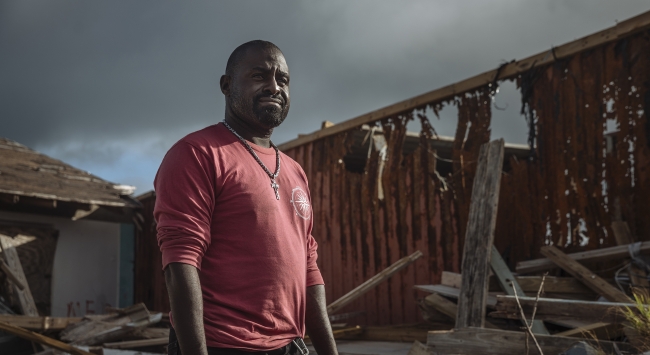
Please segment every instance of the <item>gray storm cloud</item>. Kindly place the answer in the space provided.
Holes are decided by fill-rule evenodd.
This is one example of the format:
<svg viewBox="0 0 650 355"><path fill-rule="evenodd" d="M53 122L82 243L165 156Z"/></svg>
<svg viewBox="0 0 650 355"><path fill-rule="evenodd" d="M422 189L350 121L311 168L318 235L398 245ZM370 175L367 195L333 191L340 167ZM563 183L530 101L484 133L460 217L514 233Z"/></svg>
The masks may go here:
<svg viewBox="0 0 650 355"><path fill-rule="evenodd" d="M269 2L247 1L227 2L113 1L107 2L7 0L0 2L0 135L13 139L115 182L139 185L139 193L149 189L159 161L173 143L187 133L222 120L224 104L217 84L231 50L252 38L274 41L285 53L292 74L292 109L285 124L273 136L277 144L318 129L322 120L338 122L497 67L503 61L522 58L610 26L650 8L647 1L433 1L335 1L319 2L275 1ZM525 142L525 125L519 115L518 92L506 85L496 102L506 110L496 112L492 133L520 143ZM449 114L433 122L440 134L454 134L455 121Z"/></svg>

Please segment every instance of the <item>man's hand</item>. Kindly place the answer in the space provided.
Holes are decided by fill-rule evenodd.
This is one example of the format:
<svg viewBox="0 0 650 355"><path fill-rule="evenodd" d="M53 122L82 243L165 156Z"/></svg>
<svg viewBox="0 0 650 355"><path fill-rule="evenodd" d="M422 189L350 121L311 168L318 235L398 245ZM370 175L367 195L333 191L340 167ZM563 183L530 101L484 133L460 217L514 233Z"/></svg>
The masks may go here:
<svg viewBox="0 0 650 355"><path fill-rule="evenodd" d="M193 266L187 264L177 263L170 263L165 270L165 281L169 296L174 328L182 354L191 355L207 355L207 349L204 328L202 294L198 270Z"/></svg>
<svg viewBox="0 0 650 355"><path fill-rule="evenodd" d="M318 355L338 355L335 341L332 332L326 308L326 301L324 285L315 285L307 288L306 313L305 323L307 332L314 347Z"/></svg>

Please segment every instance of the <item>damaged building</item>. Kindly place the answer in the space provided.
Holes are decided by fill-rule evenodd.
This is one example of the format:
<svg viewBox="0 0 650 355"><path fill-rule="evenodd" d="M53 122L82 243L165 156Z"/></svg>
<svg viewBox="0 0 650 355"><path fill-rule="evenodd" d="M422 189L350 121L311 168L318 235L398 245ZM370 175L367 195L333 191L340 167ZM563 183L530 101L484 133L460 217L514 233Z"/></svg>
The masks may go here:
<svg viewBox="0 0 650 355"><path fill-rule="evenodd" d="M35 316L78 317L95 314L103 314L106 307L129 307L133 301L133 251L135 218L141 205L131 197L134 187L114 184L8 139L0 138L0 236L4 253L15 255L17 260L5 254L3 261L13 268L22 267L29 292L16 288L12 283L3 284L3 303L19 306L23 314Z"/></svg>
<svg viewBox="0 0 650 355"><path fill-rule="evenodd" d="M589 330L588 342L612 353L633 353L640 336L623 327L624 318L610 309L632 307L632 288L648 289L649 264L642 254L650 252L650 110L650 11L599 32L469 78L337 124L324 123L322 129L278 146L303 167L310 185L314 237L320 246L318 264L325 282L330 317L336 338L427 342L414 344L410 354L480 354L563 353ZM121 238L128 238L125 225L135 222L133 249L133 302L144 304L105 317L122 322L136 312L139 316L132 326L91 333L100 322L88 318L68 327L61 339L73 343L75 329L91 329L77 344L106 348L130 349L166 343L167 327L151 328L169 309L153 215L154 191L132 199L117 187L11 142L4 141L0 154L22 154L12 168L33 182L1 191L1 232L10 236L32 235L32 239L16 248L40 245L30 228L40 228L43 242L53 266L37 276L52 283L52 314L65 315L69 293L57 290L58 281L79 271L70 269L73 251L89 238L102 239L116 259ZM513 81L519 90L527 131L524 145L492 140L493 99L505 81ZM440 137L435 130L440 110L452 106L457 110L455 137ZM90 300L120 303L122 289L113 283L105 289L113 298L88 295ZM112 281L122 280L117 260L110 260ZM1 166L0 184L10 180ZM527 323L528 314L537 312L538 318ZM419 133L406 130L419 124ZM73 265L87 264L86 256ZM483 237L484 244L470 244ZM162 312L151 316L146 309ZM427 320L425 327L412 326ZM59 246L53 250L57 232Z"/></svg>

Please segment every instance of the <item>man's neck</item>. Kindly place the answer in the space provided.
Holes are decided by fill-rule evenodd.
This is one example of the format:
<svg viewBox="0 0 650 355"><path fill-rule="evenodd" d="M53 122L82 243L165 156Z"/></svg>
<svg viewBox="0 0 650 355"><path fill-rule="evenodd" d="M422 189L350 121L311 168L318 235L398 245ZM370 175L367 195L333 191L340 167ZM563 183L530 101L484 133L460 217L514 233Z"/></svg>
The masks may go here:
<svg viewBox="0 0 650 355"><path fill-rule="evenodd" d="M273 129L266 130L262 130L257 127L254 127L244 121L233 115L226 114L225 119L228 125L240 135L244 139L257 145L268 149L271 145L271 140L270 140Z"/></svg>

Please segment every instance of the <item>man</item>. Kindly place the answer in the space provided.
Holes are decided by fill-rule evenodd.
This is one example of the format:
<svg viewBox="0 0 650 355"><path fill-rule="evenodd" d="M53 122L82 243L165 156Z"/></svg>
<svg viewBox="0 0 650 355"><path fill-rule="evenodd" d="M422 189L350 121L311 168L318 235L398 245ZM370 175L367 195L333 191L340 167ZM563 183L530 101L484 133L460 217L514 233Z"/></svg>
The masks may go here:
<svg viewBox="0 0 650 355"><path fill-rule="evenodd" d="M185 136L169 150L160 167L154 183L157 197L154 213L171 307L170 355L239 355L255 353L273 355L304 354L302 339L306 329L319 355L337 355L326 309L323 281L316 264L317 245L311 234L312 214L306 175L297 163L277 150L270 139L274 128L283 122L290 107L288 66L280 49L269 41L252 41L239 46L230 56L220 86L226 102L225 121Z"/></svg>

